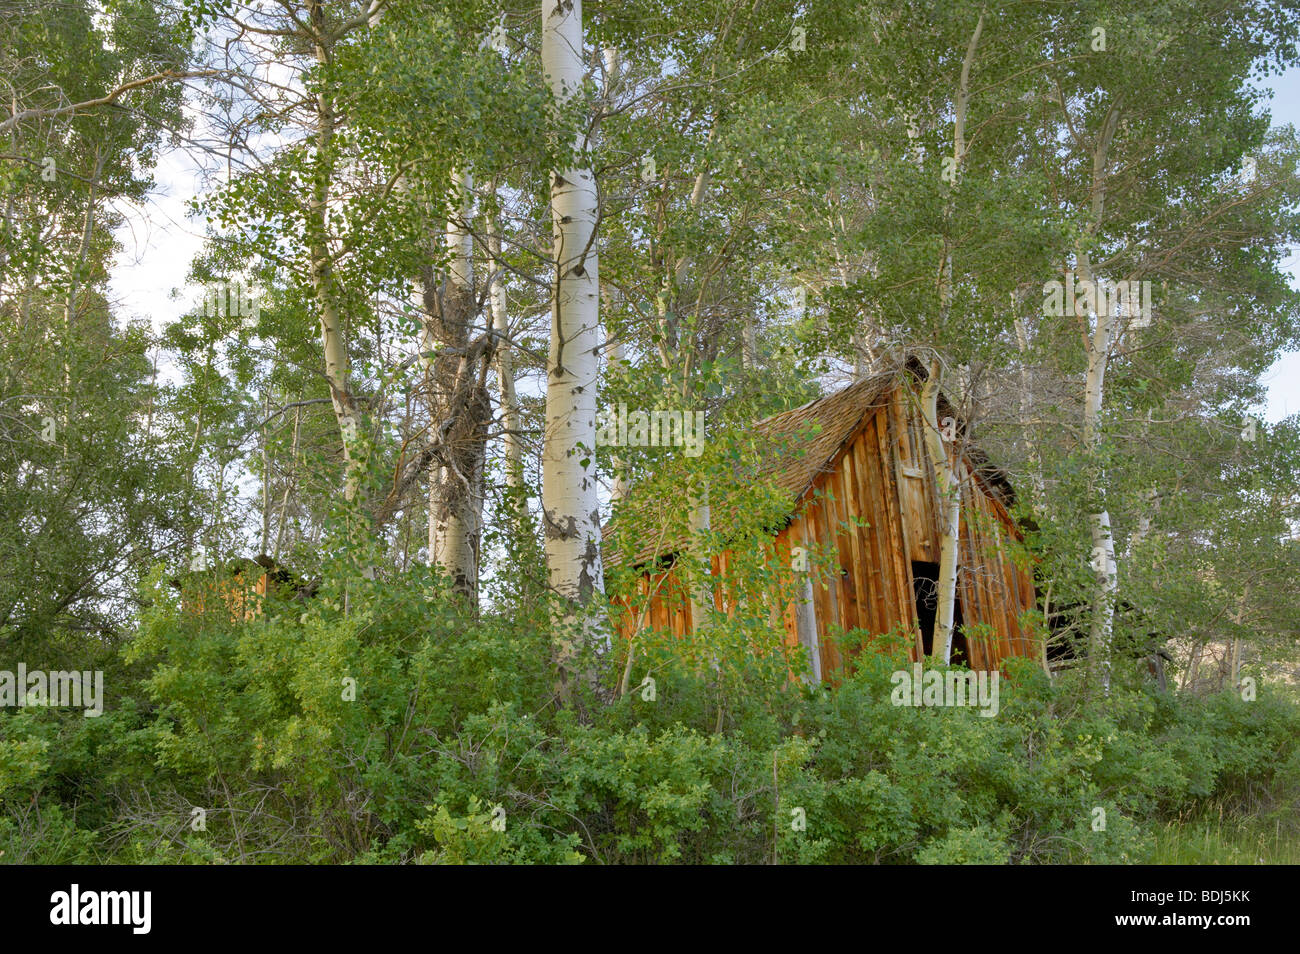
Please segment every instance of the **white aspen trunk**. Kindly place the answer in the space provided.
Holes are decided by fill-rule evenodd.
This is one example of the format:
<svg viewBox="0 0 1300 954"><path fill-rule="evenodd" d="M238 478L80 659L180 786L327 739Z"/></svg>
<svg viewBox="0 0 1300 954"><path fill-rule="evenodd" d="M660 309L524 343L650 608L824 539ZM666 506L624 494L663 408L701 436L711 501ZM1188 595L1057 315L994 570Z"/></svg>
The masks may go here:
<svg viewBox="0 0 1300 954"><path fill-rule="evenodd" d="M602 52L605 84L603 94L606 111L614 111L617 97L622 88L623 66L621 54L616 48L606 47ZM625 473L625 459L615 452L611 457L613 480L610 490L611 509L626 497L629 489ZM620 337L607 346L606 352L612 362L621 364L625 359L625 345ZM607 314L613 313L619 292L607 286L601 291ZM630 649L628 660L630 666L631 656Z"/></svg>
<svg viewBox="0 0 1300 954"><path fill-rule="evenodd" d="M481 539L484 473L487 435L492 413L486 382L491 357L490 336L469 338L477 315L469 219L472 202L471 179L463 170L451 174L447 222L430 239L433 249L429 262L421 268L423 327L420 346L430 419L429 452L435 466L430 476L427 551L429 565L441 568L453 581L456 591L472 605L477 601L479 549ZM445 268L436 266L445 258Z"/></svg>
<svg viewBox="0 0 1300 954"><path fill-rule="evenodd" d="M711 569L711 561L705 553L701 562L700 572L702 576L691 589L691 608L692 631L698 631L709 615L714 603ZM711 512L707 483L701 492L692 499L691 526L696 547L703 543L702 535L711 529Z"/></svg>
<svg viewBox="0 0 1300 954"><path fill-rule="evenodd" d="M1108 509L1104 508L1088 517L1093 550L1090 563L1096 579L1089 645L1090 670L1104 693L1109 693L1117 571L1116 556ZM1101 444L1101 413L1104 403L1104 385L1114 331L1110 306L1096 307L1106 296L1098 296L1088 248L1080 241L1076 254L1079 277L1092 292L1084 298L1089 311L1085 321L1090 321L1091 336L1084 334L1087 362L1084 409L1084 446L1089 455L1094 454ZM1093 156L1088 229L1089 237L1099 228L1105 213L1107 169L1109 149L1119 122L1119 101L1113 104L1102 122ZM1089 486L1091 491L1104 497L1106 476L1090 463Z"/></svg>
<svg viewBox="0 0 1300 954"><path fill-rule="evenodd" d="M1159 504L1159 493L1154 487L1142 493L1143 505L1138 517L1138 526L1129 539L1125 554L1127 559L1131 559L1135 553L1150 533L1152 513L1156 510Z"/></svg>
<svg viewBox="0 0 1300 954"><path fill-rule="evenodd" d="M946 664L950 661L957 593L961 499L961 488L953 457L960 459L955 446L951 456L945 444L938 415L937 401L942 385L942 365L937 356L932 360L922 395L923 413L926 419L926 444L938 493L940 532L940 559L936 589L937 606L931 652L933 657ZM954 167L958 176L967 150L965 131L969 107L970 77L986 15L981 11L964 55L958 88L954 103ZM943 259L940 264L939 292L942 324L947 324L953 295L953 272L952 255L945 236Z"/></svg>
<svg viewBox="0 0 1300 954"><path fill-rule="evenodd" d="M588 167L553 172L551 184L554 276L544 439L542 495L546 552L550 585L562 602L556 620L565 631L556 647L560 695L566 699L577 674L578 658L596 631L607 647L608 638L594 620L604 610L599 507L594 465L596 400L599 369L599 285L595 235L598 199L593 173ZM542 0L542 65L557 105L564 105L579 91L583 78L582 0Z"/></svg>
<svg viewBox="0 0 1300 954"><path fill-rule="evenodd" d="M1104 693L1109 691L1111 671L1111 651L1117 580L1117 561L1108 509L1103 508L1088 517L1092 547L1090 564L1096 579L1089 645L1090 669ZM1104 398L1105 377L1112 340L1112 319L1108 308L1093 308L1099 295L1088 297L1092 334L1088 345L1084 413L1084 446L1089 453L1095 452L1101 443L1100 421ZM1094 278L1088 253L1081 249L1078 255L1079 276L1084 283L1092 283ZM1093 472L1092 479L1094 489L1104 489L1104 475ZM1095 283L1084 285L1095 289Z"/></svg>
<svg viewBox="0 0 1300 954"><path fill-rule="evenodd" d="M325 165L317 176L308 204L309 274L318 313L325 364L325 377L330 388L332 404L341 435L344 458L344 495L347 502L356 501L360 488L365 456L358 408L350 386L350 364L342 317L338 308L328 230L328 212L334 169L331 153L337 123L332 93L323 87L316 99L315 146L318 160ZM315 59L322 65L328 62L331 54L320 38L328 36L321 0L309 0L309 16L317 38L314 48Z"/></svg>
<svg viewBox="0 0 1300 954"><path fill-rule="evenodd" d="M618 49L611 47L606 47L602 52L602 57L605 73L605 83L604 96L607 107L612 107L616 97L621 88L622 74L622 59Z"/></svg>
<svg viewBox="0 0 1300 954"><path fill-rule="evenodd" d="M1020 356L1019 371L1021 391L1019 403L1022 433L1028 436L1031 432L1034 401L1031 373L1028 362L1029 345L1026 325L1017 310L1014 316L1014 324ZM1035 511L1041 506L1044 498L1043 469L1040 455L1036 441L1026 437L1028 448L1027 456L1030 467L1030 480ZM1016 295L1012 295L1012 309L1019 309Z"/></svg>
<svg viewBox="0 0 1300 954"><path fill-rule="evenodd" d="M921 397L922 409L925 420L926 445L938 494L940 527L940 557L936 593L937 607L930 655L945 664L949 663L954 629L958 564L958 541L960 524L961 494L960 484L945 443L938 415L937 399L941 388L941 364L937 359L932 361Z"/></svg>
<svg viewBox="0 0 1300 954"><path fill-rule="evenodd" d="M501 236L494 228L488 239L489 252L494 262L489 288L489 301L493 330L496 337L496 360L499 396L505 433L503 439L506 485L516 496L523 493L523 444L521 431L521 418L515 384L508 315L508 301L503 269L499 265L502 254Z"/></svg>

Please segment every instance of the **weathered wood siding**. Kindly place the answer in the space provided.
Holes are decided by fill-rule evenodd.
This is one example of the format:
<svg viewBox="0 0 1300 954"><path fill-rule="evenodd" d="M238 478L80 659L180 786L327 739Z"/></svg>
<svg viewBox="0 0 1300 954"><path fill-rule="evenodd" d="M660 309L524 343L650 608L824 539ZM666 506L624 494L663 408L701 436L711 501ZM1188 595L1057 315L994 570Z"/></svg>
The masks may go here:
<svg viewBox="0 0 1300 954"><path fill-rule="evenodd" d="M249 620L260 614L262 598L267 595L269 585L269 573L259 572L253 579L251 586L244 574L237 574L230 578L216 581L206 581L198 586L188 588L182 592L182 610L188 614L201 615L205 612L208 597L215 596L219 601L218 606L224 606L233 620Z"/></svg>
<svg viewBox="0 0 1300 954"><path fill-rule="evenodd" d="M910 640L913 659L921 658L922 642L915 602L912 562L939 562L938 492L923 451L923 420L913 390L896 386L865 410L860 424L816 476L799 501L789 523L776 535L774 557L788 566L792 548L832 553L839 566L814 572L812 592L822 673L831 678L846 663L834 634L859 628L872 634L902 633ZM1042 657L1041 642L1021 618L1036 602L1030 570L1012 561L1010 544L1021 536L998 496L980 477L968 460L956 462L963 492L958 592L972 669L995 669L1009 656ZM643 576L639 599L650 603L643 612L624 611L618 627L624 636L631 636L641 627L668 630L679 636L693 630L688 598L670 569ZM729 553L713 558L715 605L724 613L732 610L726 582ZM773 624L783 627L789 646L799 645L796 605L772 606Z"/></svg>

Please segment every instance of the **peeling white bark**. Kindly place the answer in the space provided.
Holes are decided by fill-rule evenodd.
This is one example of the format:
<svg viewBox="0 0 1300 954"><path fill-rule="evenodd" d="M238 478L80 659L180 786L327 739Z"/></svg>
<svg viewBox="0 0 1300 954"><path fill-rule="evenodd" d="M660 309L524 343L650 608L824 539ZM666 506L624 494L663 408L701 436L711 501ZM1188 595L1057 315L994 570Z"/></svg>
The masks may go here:
<svg viewBox="0 0 1300 954"><path fill-rule="evenodd" d="M1109 692L1117 571L1116 555L1108 510L1104 508L1088 517L1092 545L1091 564L1096 580L1094 592L1089 651L1092 676L1105 692ZM1090 335L1084 334L1087 362L1084 409L1084 448L1091 456L1099 449L1101 441L1101 414L1104 403L1105 374L1116 335L1115 323L1108 307L1097 307L1099 295L1086 295ZM1119 122L1119 106L1116 102L1103 119L1093 154L1088 237L1099 229L1105 213L1109 149ZM1097 288L1087 245L1081 242L1076 252L1078 274L1086 288ZM1106 476L1094 463L1091 467L1090 490L1104 497Z"/></svg>
<svg viewBox="0 0 1300 954"><path fill-rule="evenodd" d="M1109 511L1104 508L1088 516L1092 547L1090 564L1097 582L1091 623L1089 652L1092 672L1104 691L1109 691L1111 668L1111 650L1117 578L1117 563ZM1099 448L1101 436L1100 427L1105 378L1112 341L1112 318L1105 307L1090 311L1092 334L1088 349L1085 385L1084 424L1084 446L1090 454ZM1089 284L1094 280L1089 257L1085 250L1078 254L1078 268L1081 280ZM1096 489L1104 489L1104 475L1093 472L1092 483Z"/></svg>
<svg viewBox="0 0 1300 954"><path fill-rule="evenodd" d="M937 358L931 364L921 397L926 444L939 504L940 534L939 540L940 558L936 589L937 607L930 655L946 664L950 659L955 616L961 498L961 487L953 462L957 452L946 447L938 415L937 399L941 386L941 366Z"/></svg>
<svg viewBox="0 0 1300 954"><path fill-rule="evenodd" d="M542 459L545 548L551 587L561 600L559 623L565 625L557 656L562 694L576 675L576 659L594 633L593 618L604 609L599 514L595 468L596 403L599 368L599 284L595 236L598 198L593 174L588 167L553 171L551 183L554 276L551 331L547 370L546 418ZM542 0L542 66L557 105L567 103L580 89L583 79L582 0Z"/></svg>

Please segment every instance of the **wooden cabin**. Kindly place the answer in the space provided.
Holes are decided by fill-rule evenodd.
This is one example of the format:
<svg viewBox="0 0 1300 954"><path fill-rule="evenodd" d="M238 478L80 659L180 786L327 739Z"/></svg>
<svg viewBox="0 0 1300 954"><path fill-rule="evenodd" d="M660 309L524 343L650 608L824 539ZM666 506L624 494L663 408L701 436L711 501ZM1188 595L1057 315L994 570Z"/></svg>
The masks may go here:
<svg viewBox="0 0 1300 954"><path fill-rule="evenodd" d="M233 620L248 620L260 614L263 598L269 594L304 599L315 593L315 585L306 583L264 554L254 558L235 558L222 566L200 571L192 571L169 582L181 592L183 611L200 616L214 597L225 606Z"/></svg>
<svg viewBox="0 0 1300 954"><path fill-rule="evenodd" d="M920 396L925 370L914 361L904 369L860 381L806 405L764 419L754 426L755 448L776 448L763 460L758 477L767 479L790 503L784 525L773 529L773 553L783 560L798 550L835 554L837 565L804 574L802 601L771 608L774 625L783 628L786 645L807 647L814 680L833 679L845 662L835 635L861 629L868 634L902 633L914 661L929 653L935 618L940 539L938 489L925 452ZM1011 655L1043 660L1043 642L1024 615L1036 605L1032 568L1014 552L1023 535L1009 513L1015 499L1007 477L960 437L948 444L961 483L958 600L952 658L974 669L995 670ZM645 568L640 578L640 610L627 599L616 614L621 635L631 638L640 626L682 634L695 631L689 594L673 577L674 547L690 544L644 545L625 558L613 539L606 563ZM729 551L710 557L715 577L726 579ZM725 585L713 586L715 608L729 613ZM956 417L947 399L939 396L939 418Z"/></svg>

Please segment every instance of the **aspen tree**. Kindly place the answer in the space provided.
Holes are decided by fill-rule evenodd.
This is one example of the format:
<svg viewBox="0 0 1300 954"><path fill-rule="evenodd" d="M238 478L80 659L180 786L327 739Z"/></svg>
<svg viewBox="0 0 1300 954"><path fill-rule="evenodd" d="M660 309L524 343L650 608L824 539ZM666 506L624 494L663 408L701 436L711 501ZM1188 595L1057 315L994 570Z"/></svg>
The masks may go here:
<svg viewBox="0 0 1300 954"><path fill-rule="evenodd" d="M542 497L545 546L550 584L561 604L555 621L564 629L557 652L561 696L569 696L579 657L594 630L593 615L602 611L603 577L595 460L596 406L599 363L599 289L596 232L598 199L594 176L585 159L586 143L579 137L572 167L554 171L550 179L553 242L552 318L547 366L546 416L542 460ZM570 103L580 92L584 74L582 0L542 0L542 63L557 109Z"/></svg>

